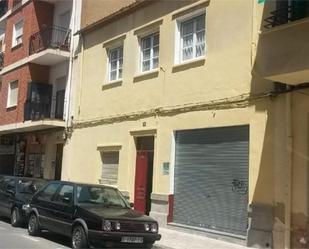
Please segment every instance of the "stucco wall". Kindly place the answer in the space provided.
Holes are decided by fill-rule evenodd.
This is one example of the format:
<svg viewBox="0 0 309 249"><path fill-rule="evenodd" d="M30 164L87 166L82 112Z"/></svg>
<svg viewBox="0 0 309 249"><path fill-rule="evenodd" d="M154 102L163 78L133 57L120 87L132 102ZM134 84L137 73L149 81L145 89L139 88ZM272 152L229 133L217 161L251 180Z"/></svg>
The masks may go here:
<svg viewBox="0 0 309 249"><path fill-rule="evenodd" d="M82 92L78 101L80 108L80 115L78 119L85 119L149 109L161 106L171 106L186 103L214 100L250 92L251 69L250 60L251 46L249 42L251 38L251 12L252 5L250 1L237 0L230 4L225 1L212 1L206 9L206 32L207 52L205 61L187 66L187 68L174 68L175 27L177 22L172 16L188 6L187 2L179 1L157 2L117 21L87 35L84 44L82 84ZM139 49L138 38L134 33L135 30L148 23L162 19L164 23L160 25L160 69L157 77L148 77L149 79L140 81L133 77L138 74ZM121 86L108 89L102 89L103 85L107 83L107 62L106 49L102 44L112 38L126 34L124 42L124 76ZM118 103L112 106L108 103Z"/></svg>
<svg viewBox="0 0 309 249"><path fill-rule="evenodd" d="M118 10L135 2L136 0L101 0L100 1L94 0L83 0L82 3L82 9L83 9L81 21L81 28L85 28L84 27L97 21ZM99 10L101 11L96 11Z"/></svg>
<svg viewBox="0 0 309 249"><path fill-rule="evenodd" d="M52 117L54 117L56 105L56 96L57 90L61 90L66 89L67 85L68 71L69 67L69 63L67 62L63 62L61 63L60 63L50 67L49 82L49 84L53 85L53 91L52 102L51 111ZM63 86L58 86L57 81L57 79L63 78L64 76L66 79ZM67 98L65 98L65 102L64 111L68 110L66 105L67 103Z"/></svg>
<svg viewBox="0 0 309 249"><path fill-rule="evenodd" d="M157 108L209 101L232 97L247 93L254 94L271 89L272 85L264 83L260 78L253 79L251 73L251 64L252 16L253 2L240 0L234 1L221 0L208 2L199 1L206 10L206 34L207 52L204 60L181 67L174 66L174 57L176 17L187 12L194 5L181 1L157 2L107 25L84 36L84 48L79 55L81 69L80 82L76 96L76 112L73 122L77 123L111 115L118 115ZM218 111L198 112L160 117L143 118L137 121L122 121L115 123L74 130L72 139L69 143L72 163L66 163L64 178L90 182L99 182L101 167L101 159L96 147L100 144L121 144L119 176L119 188L133 193L135 164L135 149L130 130L143 129L142 122L146 122L147 127L157 129L155 148L154 192L168 194L171 190L171 182L169 177L162 174L162 163L170 160L172 135L174 130L226 126L244 124L250 124L250 182L249 201L267 204L273 204L273 169L266 166L273 164L272 149L272 137L273 127L269 118L272 102L267 101L251 107ZM137 31L142 27L158 21L160 31L160 67L156 76L139 77L138 73L139 49ZM124 45L124 76L121 84L106 88L107 60L105 42L125 34ZM91 169L87 175L83 173L85 168ZM261 86L255 87L257 81L261 81ZM74 170L69 169L70 165L74 165ZM82 158L78 155L88 155Z"/></svg>
<svg viewBox="0 0 309 249"><path fill-rule="evenodd" d="M152 108L167 107L228 98L246 93L254 94L273 90L273 83L265 80L253 69L256 53L262 53L258 46L259 38L258 32L261 27L264 16L264 5L258 5L256 1L235 0L237 1L220 0L208 2L206 9L206 34L207 52L204 60L181 67L175 67L174 62L175 30L177 25L174 17L190 6L186 1L163 1L157 2L84 35L83 49L75 61L80 70L79 79L76 90L74 124L81 124L85 121L96 120L114 115L119 115L148 110ZM163 162L172 162L173 148L172 144L173 130L215 127L250 124L249 185L249 204L255 203L268 205L274 218L274 225L270 219L271 234L275 248L283 248L285 241L285 226L287 209L288 157L291 149L288 145L287 127L288 123L286 95L251 102L249 106L224 110L197 111L163 116L155 115L128 120L123 119L116 122L105 123L74 129L73 136L68 140L65 149L67 153L62 178L87 182L99 183L102 163L98 146L114 144L121 145L118 188L129 192L133 201L136 151L132 131L148 129L156 130L154 164L153 193L167 195L173 192L173 164L169 175L163 175L162 168ZM293 93L292 114L293 151L292 166L292 235L293 245L298 245L306 225L308 213L308 135L307 90L305 94ZM136 31L153 22L159 23L160 37L160 68L156 74L140 77L138 72L139 50ZM122 82L106 87L107 59L105 43L119 36L124 37L124 76Z"/></svg>

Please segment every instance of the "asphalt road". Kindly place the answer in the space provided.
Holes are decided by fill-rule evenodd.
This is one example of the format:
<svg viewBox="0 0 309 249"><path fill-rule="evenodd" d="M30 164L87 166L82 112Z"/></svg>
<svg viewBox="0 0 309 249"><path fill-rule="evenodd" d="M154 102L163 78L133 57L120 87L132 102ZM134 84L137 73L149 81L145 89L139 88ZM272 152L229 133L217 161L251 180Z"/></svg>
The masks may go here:
<svg viewBox="0 0 309 249"><path fill-rule="evenodd" d="M39 237L35 237L29 236L26 228L14 228L10 225L9 220L0 217L0 249L59 249L63 249L70 248L70 239L63 236L43 231L42 235ZM164 249L158 246L154 246L153 249Z"/></svg>

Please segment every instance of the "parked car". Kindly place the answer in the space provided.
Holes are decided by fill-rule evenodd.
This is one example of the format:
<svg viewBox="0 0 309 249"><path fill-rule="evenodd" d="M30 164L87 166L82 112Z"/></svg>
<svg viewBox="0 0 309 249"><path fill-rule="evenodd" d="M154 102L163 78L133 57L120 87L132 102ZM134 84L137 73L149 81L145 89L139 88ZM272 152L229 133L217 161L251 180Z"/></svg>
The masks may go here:
<svg viewBox="0 0 309 249"><path fill-rule="evenodd" d="M133 210L131 206L117 189L109 186L84 184L60 181L53 181L46 186L34 195L30 204L28 230L29 234L35 236L39 234L42 229L65 235L71 238L72 248L87 248L90 246L124 246L135 247L151 248L155 241L160 240L161 236L158 232L158 224L154 219Z"/></svg>
<svg viewBox="0 0 309 249"><path fill-rule="evenodd" d="M22 208L29 203L31 198L35 192L45 185L47 182L46 180L33 178L20 177L10 176L0 176L0 215L5 216L11 219L12 226L19 226L26 223L26 215L25 210Z"/></svg>

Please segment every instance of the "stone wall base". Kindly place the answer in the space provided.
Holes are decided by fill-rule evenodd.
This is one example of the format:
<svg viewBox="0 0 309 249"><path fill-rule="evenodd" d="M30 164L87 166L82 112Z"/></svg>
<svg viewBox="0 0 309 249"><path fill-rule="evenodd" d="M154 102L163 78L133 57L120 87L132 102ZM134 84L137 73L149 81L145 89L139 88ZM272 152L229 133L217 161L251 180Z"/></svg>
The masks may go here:
<svg viewBox="0 0 309 249"><path fill-rule="evenodd" d="M273 228L273 207L269 205L252 203L249 207L248 213L249 219L249 224L247 234L247 246L257 248L272 248L273 246L272 232Z"/></svg>

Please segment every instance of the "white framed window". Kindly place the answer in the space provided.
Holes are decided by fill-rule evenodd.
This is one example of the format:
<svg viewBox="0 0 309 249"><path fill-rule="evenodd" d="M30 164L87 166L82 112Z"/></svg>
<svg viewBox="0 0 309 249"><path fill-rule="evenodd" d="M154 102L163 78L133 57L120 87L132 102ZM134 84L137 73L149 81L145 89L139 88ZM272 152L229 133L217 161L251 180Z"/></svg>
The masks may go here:
<svg viewBox="0 0 309 249"><path fill-rule="evenodd" d="M145 72L153 70L159 67L159 32L157 32L150 35L141 38L140 40L141 58L141 62L140 66L141 72Z"/></svg>
<svg viewBox="0 0 309 249"><path fill-rule="evenodd" d="M109 65L108 66L108 81L111 82L115 81L120 80L122 79L123 71L123 46L119 46L119 47L111 49L108 50Z"/></svg>
<svg viewBox="0 0 309 249"><path fill-rule="evenodd" d="M16 106L18 101L18 81L14 81L14 82L9 83L8 90L7 107L8 108Z"/></svg>
<svg viewBox="0 0 309 249"><path fill-rule="evenodd" d="M205 56L206 47L205 34L205 18L206 14L205 13L196 15L194 17L190 17L186 19L178 21L178 40L179 44L176 53L176 63L180 63L184 62L203 57Z"/></svg>
<svg viewBox="0 0 309 249"><path fill-rule="evenodd" d="M12 46L13 47L18 45L22 43L23 37L23 20L21 20L15 24L13 28Z"/></svg>
<svg viewBox="0 0 309 249"><path fill-rule="evenodd" d="M113 185L117 185L118 181L118 177L119 157L119 151L102 151L101 154L102 163L102 167L101 184Z"/></svg>

